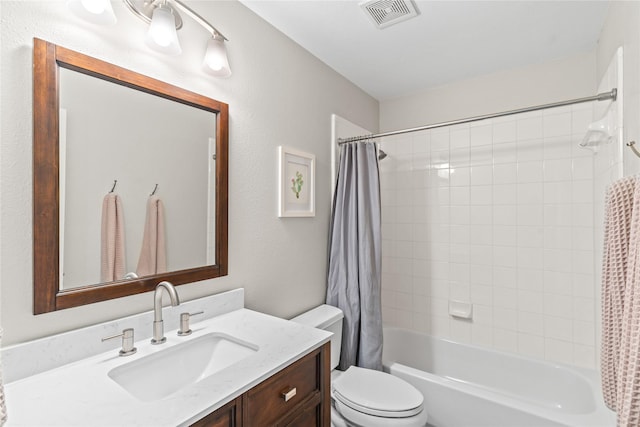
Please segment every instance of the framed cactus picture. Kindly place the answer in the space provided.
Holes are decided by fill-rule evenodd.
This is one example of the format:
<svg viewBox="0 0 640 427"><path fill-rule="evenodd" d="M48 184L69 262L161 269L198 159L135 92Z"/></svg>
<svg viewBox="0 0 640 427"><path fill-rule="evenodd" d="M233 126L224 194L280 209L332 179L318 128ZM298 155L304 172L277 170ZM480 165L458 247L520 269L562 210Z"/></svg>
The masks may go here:
<svg viewBox="0 0 640 427"><path fill-rule="evenodd" d="M315 217L315 155L284 146L278 146L279 168L279 190L278 217Z"/></svg>

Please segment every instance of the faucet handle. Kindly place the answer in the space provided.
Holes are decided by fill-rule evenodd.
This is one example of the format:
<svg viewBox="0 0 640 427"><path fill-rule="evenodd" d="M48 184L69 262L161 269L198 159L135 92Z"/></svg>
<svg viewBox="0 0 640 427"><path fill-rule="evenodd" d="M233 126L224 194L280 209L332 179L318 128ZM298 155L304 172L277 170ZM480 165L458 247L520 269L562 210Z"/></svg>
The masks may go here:
<svg viewBox="0 0 640 427"><path fill-rule="evenodd" d="M127 356L132 355L136 353L137 349L134 345L134 328L126 328L119 334L103 338L102 337L102 342L120 337L122 337L122 348L119 352L119 356Z"/></svg>
<svg viewBox="0 0 640 427"><path fill-rule="evenodd" d="M204 313L204 311L197 311L199 312L189 313L185 312L180 314L180 328L176 335L181 336L186 336L191 334L192 332L189 325L190 317L192 316L199 315Z"/></svg>

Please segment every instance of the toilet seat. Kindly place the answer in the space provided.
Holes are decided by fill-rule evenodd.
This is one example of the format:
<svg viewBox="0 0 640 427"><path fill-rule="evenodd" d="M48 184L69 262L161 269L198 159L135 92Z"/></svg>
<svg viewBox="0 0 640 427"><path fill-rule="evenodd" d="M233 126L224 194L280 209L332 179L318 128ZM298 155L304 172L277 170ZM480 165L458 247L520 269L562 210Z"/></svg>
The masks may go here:
<svg viewBox="0 0 640 427"><path fill-rule="evenodd" d="M369 427L425 427L428 419L427 412L424 410L415 416L403 418L391 418L368 415L353 409L343 404L334 398L335 410L332 406L332 426L339 427L352 427L356 426Z"/></svg>
<svg viewBox="0 0 640 427"><path fill-rule="evenodd" d="M333 397L340 404L361 413L376 417L391 418L405 418L412 417L423 411L424 398L422 394L413 386L399 378L383 372L352 366L335 380L332 384Z"/></svg>

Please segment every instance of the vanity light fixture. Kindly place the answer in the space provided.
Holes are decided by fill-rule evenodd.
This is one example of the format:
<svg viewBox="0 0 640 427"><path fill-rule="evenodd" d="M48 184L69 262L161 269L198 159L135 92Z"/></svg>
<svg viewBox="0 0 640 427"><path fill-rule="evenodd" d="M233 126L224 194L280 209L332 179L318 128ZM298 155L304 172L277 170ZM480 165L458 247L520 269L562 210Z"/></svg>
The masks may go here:
<svg viewBox="0 0 640 427"><path fill-rule="evenodd" d="M179 55L182 51L176 31L182 28L183 21L179 11L187 15L212 34L208 41L203 63L204 70L217 77L227 77L231 75L225 42L229 40L196 12L179 0L123 0L131 12L144 21L149 24L146 41L151 48L160 52L175 55ZM68 0L68 7L77 15L84 19L97 24L115 24L116 20L109 0Z"/></svg>

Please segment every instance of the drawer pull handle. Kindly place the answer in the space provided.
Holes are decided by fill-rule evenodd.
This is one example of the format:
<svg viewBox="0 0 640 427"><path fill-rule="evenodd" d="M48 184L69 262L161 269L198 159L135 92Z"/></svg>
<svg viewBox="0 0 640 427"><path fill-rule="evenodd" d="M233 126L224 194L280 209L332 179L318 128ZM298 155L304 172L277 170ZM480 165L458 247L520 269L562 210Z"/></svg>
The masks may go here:
<svg viewBox="0 0 640 427"><path fill-rule="evenodd" d="M282 394L282 398L283 398L285 402L287 402L295 396L297 392L297 389L294 387L289 390L290 391L284 392Z"/></svg>

